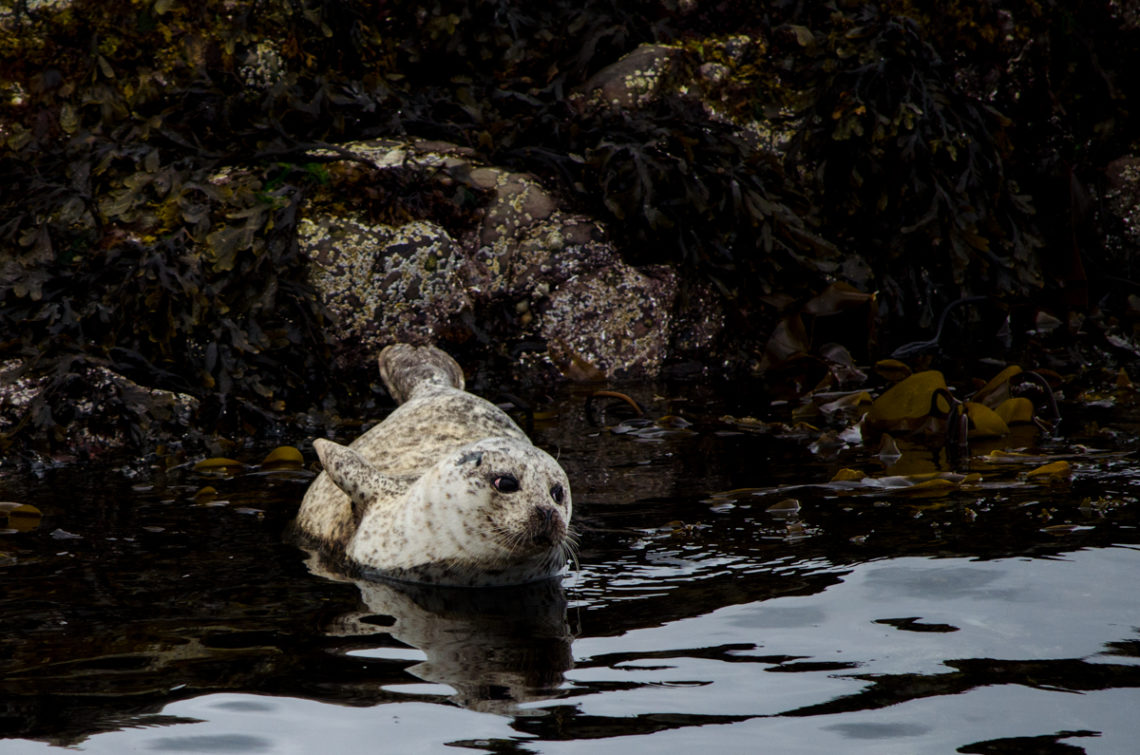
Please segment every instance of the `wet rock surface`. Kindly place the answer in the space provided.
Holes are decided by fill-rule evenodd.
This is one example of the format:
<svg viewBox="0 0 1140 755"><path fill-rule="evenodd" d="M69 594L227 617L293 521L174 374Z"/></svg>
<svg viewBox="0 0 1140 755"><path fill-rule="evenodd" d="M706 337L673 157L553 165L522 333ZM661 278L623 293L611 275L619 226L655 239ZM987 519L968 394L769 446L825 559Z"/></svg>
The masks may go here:
<svg viewBox="0 0 1140 755"><path fill-rule="evenodd" d="M1108 186L1105 192L1106 205L1110 216L1117 226L1115 234L1111 234L1106 240L1106 245L1123 262L1140 251L1140 157L1129 155L1115 160L1107 166L1106 173Z"/></svg>
<svg viewBox="0 0 1140 755"><path fill-rule="evenodd" d="M34 420L39 413L56 411L56 421L66 428L64 437L57 439L69 448L73 459L83 460L130 448L147 433L158 433L187 425L199 407L199 401L189 395L143 386L103 366L77 364L68 374L52 377L23 377L21 360L12 360L0 366L0 438L10 435L24 422ZM66 414L60 414L60 405Z"/></svg>
<svg viewBox="0 0 1140 755"><path fill-rule="evenodd" d="M312 259L311 282L336 319L338 339L345 354L375 355L385 344L398 341L428 342L459 312L472 307L466 288L458 284L463 261L456 244L445 229L426 221L414 221L401 226L371 225L359 218L323 216L303 219L299 227L299 242Z"/></svg>
<svg viewBox="0 0 1140 755"><path fill-rule="evenodd" d="M376 170L413 171L440 187L466 187L486 199L472 224L449 231L429 217L400 224L375 223L356 213L321 210L300 219L299 243L312 265L311 281L333 317L339 359L348 365L363 366L385 345L396 341L429 342L468 341L481 335L507 350L517 342L542 343L541 362L564 375L579 376L569 363L589 364L591 376L649 377L656 375L674 355L674 343L708 347L724 321L711 291L702 291L705 317L698 323L687 317L685 334L676 330L681 276L669 265L635 267L623 261L600 223L568 209L534 176L476 163L462 147L436 142L395 142L389 140L343 145L342 157L367 163ZM335 164L327 193L338 193Z"/></svg>
<svg viewBox="0 0 1140 755"><path fill-rule="evenodd" d="M634 108L645 104L660 94L667 76L673 71L675 61L682 52L676 47L653 44L644 44L596 74L582 87L588 104L619 108Z"/></svg>

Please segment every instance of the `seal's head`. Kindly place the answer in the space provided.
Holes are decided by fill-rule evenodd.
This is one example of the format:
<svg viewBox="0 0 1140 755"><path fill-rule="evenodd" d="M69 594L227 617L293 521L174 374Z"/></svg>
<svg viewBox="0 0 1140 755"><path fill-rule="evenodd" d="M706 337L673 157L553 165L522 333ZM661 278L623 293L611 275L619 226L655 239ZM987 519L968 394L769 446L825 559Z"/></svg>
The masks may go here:
<svg viewBox="0 0 1140 755"><path fill-rule="evenodd" d="M486 438L449 453L401 492L398 481L380 474L351 449L321 440L318 447L330 477L351 499L360 522L346 550L350 559L363 568L384 576L412 581L471 586L520 584L550 577L563 569L574 545L569 527L572 511L571 489L565 472L551 456L524 440L511 438Z"/></svg>
<svg viewBox="0 0 1140 755"><path fill-rule="evenodd" d="M544 554L566 542L572 506L569 482L564 471L550 455L527 442L508 438L491 438L474 443L453 454L424 475L423 482L430 499L430 509L440 522L453 522L467 541L478 544L488 558L515 559Z"/></svg>

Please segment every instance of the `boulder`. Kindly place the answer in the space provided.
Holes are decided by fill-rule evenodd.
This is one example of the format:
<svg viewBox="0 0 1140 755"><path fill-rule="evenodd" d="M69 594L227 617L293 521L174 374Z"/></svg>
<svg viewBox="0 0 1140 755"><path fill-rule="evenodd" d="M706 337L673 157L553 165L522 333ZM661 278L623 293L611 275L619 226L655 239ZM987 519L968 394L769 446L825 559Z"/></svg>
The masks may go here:
<svg viewBox="0 0 1140 755"><path fill-rule="evenodd" d="M643 44L616 62L604 68L588 80L582 88L587 105L598 105L622 109L630 109L642 106L657 96L668 75L673 70L673 62L683 53L678 47L654 44Z"/></svg>
<svg viewBox="0 0 1140 755"><path fill-rule="evenodd" d="M417 171L420 179L453 194L459 187L482 199L481 211L460 227L428 215L399 224L377 223L335 202L321 202L302 209L298 244L311 261L311 282L333 318L339 361L344 366L366 366L381 347L395 341L448 343L481 337L506 348L515 343L546 344L545 362L572 377L651 377L673 357L674 342L689 350L706 348L723 325L712 291L704 291L701 322L676 316L681 279L670 266L634 267L623 261L598 221L566 209L536 176L478 163L467 149L440 142L378 140L343 145L330 156L381 170ZM336 197L338 172L333 163L325 191ZM589 365L585 373L572 365ZM674 330L683 321L684 333Z"/></svg>
<svg viewBox="0 0 1140 755"><path fill-rule="evenodd" d="M461 269L465 261L458 246L444 228L427 221L413 221L397 227L368 223L355 215L321 215L302 219L298 226L298 241L311 260L310 280L323 302L336 319L338 341L352 347L341 354L357 354L366 361L386 344L396 341L423 343L442 333L457 314L472 307Z"/></svg>
<svg viewBox="0 0 1140 755"><path fill-rule="evenodd" d="M677 272L667 266L652 266L640 270L624 264L618 264L576 277L555 289L540 311L540 332L548 344L553 362L564 374L571 374L575 361L584 361L608 377L639 377L658 374L669 356L678 284Z"/></svg>
<svg viewBox="0 0 1140 755"><path fill-rule="evenodd" d="M144 436L161 429L180 435L179 429L188 427L199 407L198 400L185 394L143 386L101 365L76 363L72 371L64 375L29 377L21 376L23 365L19 359L0 364L0 436L11 434L22 422L40 423L46 411L55 423L56 431L51 436L36 434L35 448L23 447L22 452L37 452L66 460L74 458L92 458L121 450L136 448ZM65 436L59 429L66 427Z"/></svg>

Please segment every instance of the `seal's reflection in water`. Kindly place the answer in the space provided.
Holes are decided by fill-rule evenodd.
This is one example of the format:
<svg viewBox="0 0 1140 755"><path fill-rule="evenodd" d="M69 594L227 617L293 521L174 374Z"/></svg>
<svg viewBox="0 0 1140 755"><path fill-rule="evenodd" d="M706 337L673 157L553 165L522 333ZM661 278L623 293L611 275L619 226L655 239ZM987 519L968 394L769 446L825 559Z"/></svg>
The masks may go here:
<svg viewBox="0 0 1140 755"><path fill-rule="evenodd" d="M341 636L375 636L379 631L426 654L426 659L405 669L425 682L446 685L456 692L450 699L464 707L484 712L513 713L517 703L554 698L572 664L571 642L573 637L567 614L567 601L560 578L551 578L540 582L511 587L461 588L356 579L365 608L339 617L326 627L326 633ZM322 576L345 580L322 569L310 562L310 568Z"/></svg>

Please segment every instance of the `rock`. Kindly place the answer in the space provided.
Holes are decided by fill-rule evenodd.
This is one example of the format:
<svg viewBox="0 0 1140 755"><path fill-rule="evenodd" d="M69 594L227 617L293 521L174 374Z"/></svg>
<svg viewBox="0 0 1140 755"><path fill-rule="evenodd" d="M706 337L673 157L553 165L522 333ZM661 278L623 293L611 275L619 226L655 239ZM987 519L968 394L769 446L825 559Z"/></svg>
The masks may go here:
<svg viewBox="0 0 1140 755"><path fill-rule="evenodd" d="M370 225L358 217L321 215L303 218L298 227L299 244L312 260L310 280L339 325L339 341L348 344L366 360L392 341L426 342L447 328L453 317L472 306L461 270L464 260L453 238L442 228L427 221L415 221L400 226Z"/></svg>
<svg viewBox="0 0 1140 755"><path fill-rule="evenodd" d="M9 433L15 428L28 410L32 402L41 393L46 378L21 377L19 374L23 366L23 360L15 359L0 364L0 433Z"/></svg>
<svg viewBox="0 0 1140 755"><path fill-rule="evenodd" d="M700 65L699 69L700 77L712 84L719 84L725 81L730 75L730 69L726 66L720 63L712 62L708 62Z"/></svg>
<svg viewBox="0 0 1140 755"><path fill-rule="evenodd" d="M768 55L768 44L764 38L739 34L721 38L709 38L674 46L644 44L593 76L572 99L580 112L602 109L635 110L657 101L672 98L699 103L710 120L732 126L748 143L779 156L785 153L796 131L799 116L789 110L781 113L779 118L758 117L755 102L750 101L755 95L755 84L750 82L756 59Z"/></svg>
<svg viewBox="0 0 1140 755"><path fill-rule="evenodd" d="M716 353L715 347L725 332L726 320L721 297L709 284L696 283L679 290L672 332L671 355L678 358L686 358L703 362Z"/></svg>
<svg viewBox="0 0 1140 755"><path fill-rule="evenodd" d="M1140 247L1140 157L1126 156L1110 162L1106 169L1108 184L1105 194L1105 204L1119 224L1118 234L1110 234L1106 242L1112 251L1126 262Z"/></svg>
<svg viewBox="0 0 1140 755"><path fill-rule="evenodd" d="M311 280L321 300L336 319L339 364L366 367L380 348L393 341L439 342L487 339L503 354L516 342L546 342L545 362L569 376L655 376L672 356L674 342L689 352L706 348L723 327L723 315L715 311L716 292L704 291L699 319L682 318L684 333L674 333L680 280L668 265L639 269L624 263L598 221L566 210L535 176L477 163L469 150L441 142L381 141L345 144L334 153L322 150L321 157L341 155L349 162L365 162L377 170L412 171L447 195L462 187L483 200L482 212L472 214L461 228L428 215L399 225L371 222L360 212L336 209L344 203L320 202L303 209L298 233L301 250L312 260ZM325 189L335 198L338 172L330 166L331 182Z"/></svg>
<svg viewBox="0 0 1140 755"><path fill-rule="evenodd" d="M280 53L270 41L264 39L250 48L246 54L244 62L238 69L238 75L246 87L263 90L267 90L286 73L287 67Z"/></svg>
<svg viewBox="0 0 1140 755"><path fill-rule="evenodd" d="M668 358L678 281L676 273L668 266L654 266L641 271L622 263L572 279L552 293L541 313L541 334L550 346L550 358L564 374L568 374L575 359L584 361L610 377L628 377L658 374Z"/></svg>
<svg viewBox="0 0 1140 755"><path fill-rule="evenodd" d="M68 455L92 457L121 449L136 448L141 439L161 427L168 429L188 427L199 406L198 400L189 395L143 386L100 365L78 364L71 373L57 377L19 377L22 365L18 359L0 365L0 433L9 434L27 422L35 424L37 412L49 412L59 427L66 427L66 437L36 438L35 442L23 444L24 450L51 453L61 448Z"/></svg>
<svg viewBox="0 0 1140 755"><path fill-rule="evenodd" d="M598 224L582 216L558 212L552 215L543 223L528 229L517 238L501 238L495 244L480 246L472 252L478 279L470 281L489 297L506 296L515 299L544 298L555 288L576 276L623 263Z"/></svg>
<svg viewBox="0 0 1140 755"><path fill-rule="evenodd" d="M480 230L479 239L481 244L492 244L502 239L514 237L521 230L549 217L555 211L555 202L542 188L536 179L531 176L488 167L478 167L466 174L465 179L474 187L492 191L494 198L486 209L485 219Z"/></svg>
<svg viewBox="0 0 1140 755"><path fill-rule="evenodd" d="M588 104L600 105L624 109L640 107L658 95L658 90L671 69L671 62L682 53L679 48L664 45L642 44L632 52L595 74L582 88Z"/></svg>

